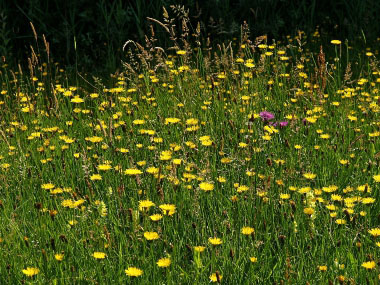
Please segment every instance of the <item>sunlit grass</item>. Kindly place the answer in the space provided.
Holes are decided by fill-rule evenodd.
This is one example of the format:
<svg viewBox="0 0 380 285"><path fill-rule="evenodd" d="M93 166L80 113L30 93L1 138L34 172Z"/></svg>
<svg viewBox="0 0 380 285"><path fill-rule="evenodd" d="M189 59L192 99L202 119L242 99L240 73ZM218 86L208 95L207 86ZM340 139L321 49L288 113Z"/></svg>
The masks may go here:
<svg viewBox="0 0 380 285"><path fill-rule="evenodd" d="M378 190L380 179L379 65L377 60L378 50L350 50L350 58L360 58L360 63L342 61L349 56L341 41L333 41L321 51L315 34L306 45L294 46L295 38L284 44L266 43L265 36L255 43L234 41L232 50L209 52L200 48L168 50L166 55L153 50L156 55L136 69L129 68L111 77L109 86L98 78L92 83L80 80L73 83L59 64L35 59L29 71L15 71L3 64L1 71L1 85L0 222L0 283L13 284L23 281L45 284L91 283L182 284L205 284L212 282L231 284L268 284L273 282L323 284L330 282L354 282L361 284L378 280L378 254L380 243Z"/></svg>

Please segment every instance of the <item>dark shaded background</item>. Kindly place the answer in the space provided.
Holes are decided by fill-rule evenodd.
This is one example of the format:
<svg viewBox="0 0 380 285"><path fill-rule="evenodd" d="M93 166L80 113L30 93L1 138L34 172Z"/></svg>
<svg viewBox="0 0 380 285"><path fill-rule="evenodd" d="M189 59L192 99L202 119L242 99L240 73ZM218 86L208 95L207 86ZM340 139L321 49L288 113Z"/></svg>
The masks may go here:
<svg viewBox="0 0 380 285"><path fill-rule="evenodd" d="M138 1L106 0L0 0L0 55L6 56L7 62L12 63L25 59L30 52L30 45L35 44L30 22L33 22L40 39L43 33L49 42L53 57L67 65L77 64L82 67L110 71L116 68L123 56L122 45L129 39L142 42L151 22L147 21L146 16L162 20L162 9L164 5L172 16L170 5L183 5L188 9L193 28L200 21L203 35L207 34L215 41L221 41L240 35L240 24L245 20L250 25L252 37L266 34L270 37L280 38L288 34L295 34L299 28L307 33L312 33L318 25L322 31L332 38L347 39L353 40L359 36L371 39L380 36L379 30L380 0L289 0L235 0L185 0L181 1L165 0L142 0ZM157 30L157 37L161 45L167 44L168 36L157 24L153 24Z"/></svg>

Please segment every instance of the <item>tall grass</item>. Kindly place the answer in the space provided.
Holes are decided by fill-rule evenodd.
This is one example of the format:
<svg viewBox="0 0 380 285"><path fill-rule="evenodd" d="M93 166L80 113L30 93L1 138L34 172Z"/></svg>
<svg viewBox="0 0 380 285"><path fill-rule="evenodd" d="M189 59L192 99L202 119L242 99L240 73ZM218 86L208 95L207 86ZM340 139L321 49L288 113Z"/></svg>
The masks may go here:
<svg viewBox="0 0 380 285"><path fill-rule="evenodd" d="M309 37L302 32L281 42L270 41L267 36L253 37L247 23L241 27L241 35L227 44L213 44L201 37L201 28L193 25L183 6L164 12L163 20L151 19L152 29L144 43L129 40L123 49L127 56L122 69L104 78L91 78L78 73L74 75L53 60L50 45L32 25L34 41L29 49L28 68L21 64L16 70L4 63L1 68L0 130L0 283L73 284L77 283L204 284L211 282L230 284L375 283L379 280L378 255L380 230L378 226L379 156L379 77L378 46L367 41L365 49L349 49L350 42L344 43L334 38L322 46L319 30ZM164 31L172 44L162 49L155 27ZM114 6L107 18L110 26L121 2L114 2ZM172 20L172 13L182 18ZM73 29L79 31L73 19Z"/></svg>
<svg viewBox="0 0 380 285"><path fill-rule="evenodd" d="M1 1L3 29L1 47L2 55L7 55L7 59L10 63L15 64L15 58L25 58L28 53L28 47L33 35L29 27L30 21L34 24L40 35L44 34L50 40L55 59L68 65L75 65L75 54L79 52L80 66L91 68L95 67L101 72L109 73L120 67L120 61L125 55L120 47L129 39L141 42L145 41L144 37L149 31L151 22L147 21L147 17L159 19L162 11L161 6L179 5L189 9L191 25L196 28L198 21L205 40L209 36L216 42L223 42L233 37L238 37L240 24L246 20L254 37L265 34L269 37L279 39L288 34L293 36L299 29L311 34L318 24L322 33L327 33L331 36L338 36L352 40L358 35L364 35L371 40L379 35L378 25L373 25L377 20L377 16L380 12L380 6L379 1L372 0L356 1L285 1L281 0L231 1L222 0L202 1L173 1L169 0L151 1L108 1L102 0L94 2L87 0L81 1L33 0L26 3L22 1ZM163 30L157 29L156 37L162 46L167 46L167 38ZM77 52L74 48L74 39L77 46ZM8 56L12 52L16 57Z"/></svg>

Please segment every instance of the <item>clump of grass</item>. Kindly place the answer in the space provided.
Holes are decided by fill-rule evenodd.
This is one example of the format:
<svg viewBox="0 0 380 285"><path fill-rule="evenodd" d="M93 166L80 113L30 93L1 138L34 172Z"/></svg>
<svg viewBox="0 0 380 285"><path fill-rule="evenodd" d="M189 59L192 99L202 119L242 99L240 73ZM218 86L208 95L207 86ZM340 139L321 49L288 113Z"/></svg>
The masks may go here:
<svg viewBox="0 0 380 285"><path fill-rule="evenodd" d="M155 46L154 28L144 45L132 41L125 47L130 56L123 71L103 80L96 78L91 85L79 78L70 84L71 75L50 60L46 40L42 52L33 49L28 71L13 71L5 63L1 70L1 88L0 208L2 219L0 226L0 281L10 284L27 281L41 283L133 283L202 284L212 282L231 284L284 282L288 283L371 282L378 278L378 230L379 135L379 77L378 50L351 50L338 40L321 49L317 33L309 37L302 33L283 42L268 42L265 36L250 41L248 26L243 26L241 38L213 48L194 31L195 47L191 45L192 32L184 14L178 31L166 11L163 21L152 21L168 30L173 42L172 48L165 49ZM349 56L360 61L345 61Z"/></svg>

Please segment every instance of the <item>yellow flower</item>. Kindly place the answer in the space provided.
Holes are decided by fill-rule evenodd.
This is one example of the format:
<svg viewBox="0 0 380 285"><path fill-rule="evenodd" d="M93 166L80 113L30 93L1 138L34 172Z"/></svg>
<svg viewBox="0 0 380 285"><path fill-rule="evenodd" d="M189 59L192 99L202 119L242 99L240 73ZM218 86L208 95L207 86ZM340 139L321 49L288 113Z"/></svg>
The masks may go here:
<svg viewBox="0 0 380 285"><path fill-rule="evenodd" d="M186 53L186 51L184 50L180 50L176 51L176 54L179 55L185 55Z"/></svg>
<svg viewBox="0 0 380 285"><path fill-rule="evenodd" d="M182 161L182 159L172 159L173 164L178 165L180 165Z"/></svg>
<svg viewBox="0 0 380 285"><path fill-rule="evenodd" d="M331 196L331 200L334 201L342 201L343 199L340 195L332 194Z"/></svg>
<svg viewBox="0 0 380 285"><path fill-rule="evenodd" d="M305 186L307 187L303 187L298 190L298 193L303 194L308 193L312 190L311 187Z"/></svg>
<svg viewBox="0 0 380 285"><path fill-rule="evenodd" d="M331 43L335 45L340 45L341 43L341 41L339 40L332 40Z"/></svg>
<svg viewBox="0 0 380 285"><path fill-rule="evenodd" d="M327 271L327 266L325 265L320 265L322 266L318 266L318 270L321 271Z"/></svg>
<svg viewBox="0 0 380 285"><path fill-rule="evenodd" d="M132 122L134 125L141 125L145 124L145 120L141 119L137 119Z"/></svg>
<svg viewBox="0 0 380 285"><path fill-rule="evenodd" d="M374 175L373 178L375 181L376 182L380 182L380 174L376 174L378 175Z"/></svg>
<svg viewBox="0 0 380 285"><path fill-rule="evenodd" d="M304 211L304 213L308 215L312 215L314 213L314 209L312 208L305 208Z"/></svg>
<svg viewBox="0 0 380 285"><path fill-rule="evenodd" d="M283 193L281 194L280 195L280 199L281 199L285 200L290 198L290 194Z"/></svg>
<svg viewBox="0 0 380 285"><path fill-rule="evenodd" d="M170 266L171 262L171 259L169 258L162 258L158 260L156 264L160 267L166 267Z"/></svg>
<svg viewBox="0 0 380 285"><path fill-rule="evenodd" d="M84 100L78 97L75 97L71 99L71 102L74 103L83 103L84 101Z"/></svg>
<svg viewBox="0 0 380 285"><path fill-rule="evenodd" d="M250 235L254 233L255 232L254 228L250 227L244 227L241 229L241 233L245 235Z"/></svg>
<svg viewBox="0 0 380 285"><path fill-rule="evenodd" d="M368 261L363 263L362 262L362 267L366 268L367 269L373 269L376 265L377 264L373 261Z"/></svg>
<svg viewBox="0 0 380 285"><path fill-rule="evenodd" d="M165 121L165 125L178 123L178 122L182 121L178 118L166 118Z"/></svg>
<svg viewBox="0 0 380 285"><path fill-rule="evenodd" d="M226 182L226 178L221 176L219 176L217 180L219 181L217 182L224 183Z"/></svg>
<svg viewBox="0 0 380 285"><path fill-rule="evenodd" d="M316 176L316 174L310 173L304 173L303 176L305 178L311 180L315 178Z"/></svg>
<svg viewBox="0 0 380 285"><path fill-rule="evenodd" d="M85 140L88 141L92 142L93 143L102 142L103 140L103 138L101 137L94 136L92 137L86 137Z"/></svg>
<svg viewBox="0 0 380 285"><path fill-rule="evenodd" d="M146 169L146 172L152 174L158 174L159 172L159 168L154 167L150 167Z"/></svg>
<svg viewBox="0 0 380 285"><path fill-rule="evenodd" d="M252 62L248 62L244 64L246 65L245 66L249 68L251 68L255 67L255 64L251 63Z"/></svg>
<svg viewBox="0 0 380 285"><path fill-rule="evenodd" d="M95 252L91 255L96 259L104 259L106 256L106 254L102 252Z"/></svg>
<svg viewBox="0 0 380 285"><path fill-rule="evenodd" d="M42 189L47 190L53 189L55 186L55 185L51 183L46 183L48 184L42 184L41 187Z"/></svg>
<svg viewBox="0 0 380 285"><path fill-rule="evenodd" d="M58 261L62 261L64 257L64 254L55 254L55 259Z"/></svg>
<svg viewBox="0 0 380 285"><path fill-rule="evenodd" d="M330 135L328 134L322 134L321 133L320 138L325 139L329 139L330 137Z"/></svg>
<svg viewBox="0 0 380 285"><path fill-rule="evenodd" d="M261 137L263 138L263 139L267 141L271 140L272 137L269 135L265 135Z"/></svg>
<svg viewBox="0 0 380 285"><path fill-rule="evenodd" d="M199 188L204 191L212 191L214 188L214 184L209 183L205 182L203 182L199 184Z"/></svg>
<svg viewBox="0 0 380 285"><path fill-rule="evenodd" d="M137 175L142 174L142 171L138 169L133 168L131 169L126 169L124 173L124 174L129 175Z"/></svg>
<svg viewBox="0 0 380 285"><path fill-rule="evenodd" d="M197 252L203 252L205 249L205 247L203 246L194 246L194 250Z"/></svg>
<svg viewBox="0 0 380 285"><path fill-rule="evenodd" d="M7 169L11 166L9 163L4 163L0 165L0 167L6 170Z"/></svg>
<svg viewBox="0 0 380 285"><path fill-rule="evenodd" d="M100 174L94 174L90 176L90 180L94 181L97 180L102 180L102 178Z"/></svg>
<svg viewBox="0 0 380 285"><path fill-rule="evenodd" d="M357 187L357 190L363 192L371 193L371 187L367 184L363 184L365 185L361 185Z"/></svg>
<svg viewBox="0 0 380 285"><path fill-rule="evenodd" d="M127 276L136 277L140 276L144 273L143 272L141 269L134 267L128 267L125 271L125 272Z"/></svg>
<svg viewBox="0 0 380 285"><path fill-rule="evenodd" d="M257 262L257 258L255 257L250 257L250 261L253 263Z"/></svg>
<svg viewBox="0 0 380 285"><path fill-rule="evenodd" d="M371 229L368 231L371 235L375 237L379 237L380 235L380 228L375 228Z"/></svg>
<svg viewBox="0 0 380 285"><path fill-rule="evenodd" d="M334 185L329 185L331 186L323 187L322 186L322 190L325 192L330 193L337 191L335 190L338 190L338 186Z"/></svg>
<svg viewBox="0 0 380 285"><path fill-rule="evenodd" d="M169 215L169 216L173 215L176 211L176 206L173 204L163 204L158 207L162 210L165 215Z"/></svg>
<svg viewBox="0 0 380 285"><path fill-rule="evenodd" d="M223 157L221 160L221 163L226 164L230 163L231 162L233 161L231 159L227 157Z"/></svg>
<svg viewBox="0 0 380 285"><path fill-rule="evenodd" d="M30 277L38 274L40 270L37 268L27 267L27 268L22 270L22 271L25 275L30 276Z"/></svg>
<svg viewBox="0 0 380 285"><path fill-rule="evenodd" d="M155 215L151 215L149 218L153 221L157 221L161 220L163 216L160 214L153 214Z"/></svg>
<svg viewBox="0 0 380 285"><path fill-rule="evenodd" d="M149 241L158 239L159 237L158 233L154 232L144 232L144 237Z"/></svg>
<svg viewBox="0 0 380 285"><path fill-rule="evenodd" d="M223 276L221 275L217 272L218 273L214 273L209 276L210 280L213 282L220 282L222 280Z"/></svg>
<svg viewBox="0 0 380 285"><path fill-rule="evenodd" d="M197 125L199 121L197 121L199 120L195 118L191 118L186 120L186 125Z"/></svg>
<svg viewBox="0 0 380 285"><path fill-rule="evenodd" d="M222 240L219 238L211 238L211 236L208 240L210 244L211 243L213 245L218 245L222 244Z"/></svg>
<svg viewBox="0 0 380 285"><path fill-rule="evenodd" d="M153 206L155 206L155 205L152 201L148 200L141 200L143 201L139 201L139 210L141 211L147 209L148 209Z"/></svg>
<svg viewBox="0 0 380 285"><path fill-rule="evenodd" d="M101 170L106 171L112 169L112 166L108 164L100 164L99 166L98 164L98 169Z"/></svg>
<svg viewBox="0 0 380 285"><path fill-rule="evenodd" d="M375 202L376 200L376 199L371 197L367 197L365 198L364 198L361 200L362 204L371 204Z"/></svg>
<svg viewBox="0 0 380 285"><path fill-rule="evenodd" d="M163 161L166 161L171 159L172 157L172 152L170 151L162 151L160 155L160 158L159 159Z"/></svg>
<svg viewBox="0 0 380 285"><path fill-rule="evenodd" d="M342 285L345 280L345 276L341 275L340 274L337 278L340 283L341 281Z"/></svg>
<svg viewBox="0 0 380 285"><path fill-rule="evenodd" d="M213 141L211 140L205 140L201 141L201 142L203 146L208 146L212 145Z"/></svg>
<svg viewBox="0 0 380 285"><path fill-rule="evenodd" d="M61 202L61 204L63 207L67 207L74 208L75 206L73 205L74 203L72 200L68 199L64 200Z"/></svg>
<svg viewBox="0 0 380 285"><path fill-rule="evenodd" d="M237 189L237 192L240 193L244 192L249 190L249 187L244 185L240 185Z"/></svg>

